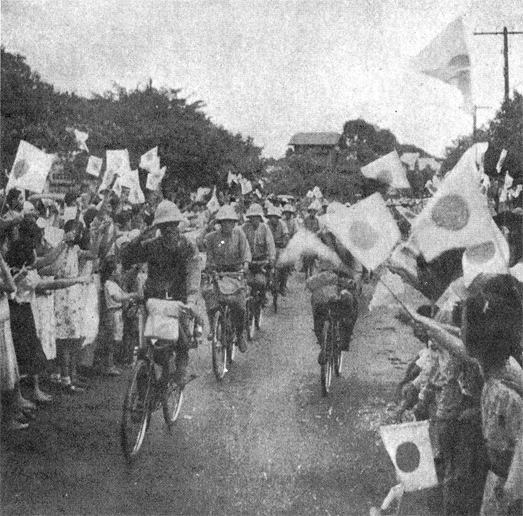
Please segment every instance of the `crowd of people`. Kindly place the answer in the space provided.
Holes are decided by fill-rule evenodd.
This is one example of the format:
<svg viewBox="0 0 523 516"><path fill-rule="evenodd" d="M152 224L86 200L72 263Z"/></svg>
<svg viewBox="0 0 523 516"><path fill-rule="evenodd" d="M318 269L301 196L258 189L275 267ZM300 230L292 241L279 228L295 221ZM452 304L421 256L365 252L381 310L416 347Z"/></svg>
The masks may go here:
<svg viewBox="0 0 523 516"><path fill-rule="evenodd" d="M133 362L142 307L135 300L152 298L182 300L195 315L197 331L202 331L204 318L197 301L203 296L210 319L217 308L220 292L202 283L202 273L237 273L237 288L229 299L239 351L246 352L245 319L247 286L260 289L265 300L270 279L284 296L293 265L282 264L278 257L301 227L312 233L340 259L335 266L309 253L302 262L311 296L314 329L319 343L326 303L335 296L339 302L343 348L348 349L357 314L364 268L321 223L318 214L334 212L341 203L313 200L296 202L291 198L228 197L215 213L210 211L205 201L195 201L181 208L173 200L152 196L144 205L132 205L109 190L96 194L68 192L61 204L43 195L25 200L19 190L8 191L0 224L1 311L0 356L3 425L12 432L28 428L37 407L52 400L43 385L55 386L68 394L82 394L89 380L81 375L82 358L88 345L96 347L91 367L107 377L117 376ZM390 260L388 267L428 297L433 303L400 317L413 326L421 348L401 384L401 401L397 415L399 422L407 414L418 420L429 419L436 465L440 482L438 490L431 494L432 505L444 514L520 514L523 460L522 281L511 274L481 274L465 287L460 255L452 250L429 264L407 246L401 261ZM522 262L521 227L501 217L496 220L510 243L511 266L517 274ZM183 386L188 381L189 345L180 340L176 348L176 381ZM32 399L24 398L19 382L25 377L31 386ZM157 358L168 375L169 355ZM320 351L317 362L326 360Z"/></svg>

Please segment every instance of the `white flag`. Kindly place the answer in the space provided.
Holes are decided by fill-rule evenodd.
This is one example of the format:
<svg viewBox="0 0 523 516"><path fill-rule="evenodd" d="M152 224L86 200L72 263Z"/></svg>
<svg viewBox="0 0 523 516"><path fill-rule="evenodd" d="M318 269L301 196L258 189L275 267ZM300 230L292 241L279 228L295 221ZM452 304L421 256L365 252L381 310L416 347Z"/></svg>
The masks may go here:
<svg viewBox="0 0 523 516"><path fill-rule="evenodd" d="M206 206L209 210L210 212L214 214L215 213L219 210L220 206L217 196L217 194L216 185L213 190L213 193L210 200L209 201Z"/></svg>
<svg viewBox="0 0 523 516"><path fill-rule="evenodd" d="M227 181L228 185L230 185L233 183L237 184L238 182L238 177L230 171L229 170Z"/></svg>
<svg viewBox="0 0 523 516"><path fill-rule="evenodd" d="M407 166L409 170L414 170L417 161L421 153L417 152L415 153L403 153L400 158L401 161Z"/></svg>
<svg viewBox="0 0 523 516"><path fill-rule="evenodd" d="M429 422L425 420L394 425L388 425L380 428L380 433L386 449L394 465L398 478L404 486L406 492L415 491L435 486L438 482L434 464L434 458L429 435Z"/></svg>
<svg viewBox="0 0 523 516"><path fill-rule="evenodd" d="M44 189L48 175L55 159L55 155L47 154L36 147L25 141L21 140L17 152L11 171L6 189L6 191L14 188L21 189L25 189L37 193L42 193Z"/></svg>
<svg viewBox="0 0 523 516"><path fill-rule="evenodd" d="M333 213L321 216L320 221L337 237L341 244L345 247L368 269L373 270L389 257L392 250L401 237L400 232L392 215L386 205L381 195L377 192L348 208L344 207Z"/></svg>
<svg viewBox="0 0 523 516"><path fill-rule="evenodd" d="M99 158L95 156L89 156L88 163L87 162L86 172L91 175L97 177L99 177L102 169L103 163L103 158Z"/></svg>
<svg viewBox="0 0 523 516"><path fill-rule="evenodd" d="M464 106L468 112L472 112L473 108L470 73L470 60L465 38L465 29L461 16L446 27L444 31L435 38L410 62L415 70L438 79L459 89L464 97Z"/></svg>
<svg viewBox="0 0 523 516"><path fill-rule="evenodd" d="M394 296L395 295L398 297L405 293L405 286L400 276L387 270L381 274L380 279L377 283L375 289L371 302L369 304L369 311L370 311L383 306L394 306L398 304Z"/></svg>
<svg viewBox="0 0 523 516"><path fill-rule="evenodd" d="M145 197L140 185L138 169L126 171L121 177L120 181L121 186L124 187L129 188L129 195L128 199L131 204L140 204L145 202Z"/></svg>
<svg viewBox="0 0 523 516"><path fill-rule="evenodd" d="M89 150L86 144L86 140L88 139L89 135L88 133L79 131L75 129L74 128L74 133L77 144L79 149L89 152Z"/></svg>
<svg viewBox="0 0 523 516"><path fill-rule="evenodd" d="M316 185L312 191L312 196L316 198L317 199L321 199L323 196L321 191L319 187L317 186Z"/></svg>
<svg viewBox="0 0 523 516"><path fill-rule="evenodd" d="M401 189L411 188L410 187L403 165L396 150L395 150L390 153L381 157L360 169L364 176L375 179L394 188Z"/></svg>
<svg viewBox="0 0 523 516"><path fill-rule="evenodd" d="M150 172L158 169L160 166L156 167L156 162L158 159L158 147L154 147L154 148L150 150L141 156L140 161L139 167Z"/></svg>
<svg viewBox="0 0 523 516"><path fill-rule="evenodd" d="M146 188L149 190L155 191L159 189L160 186L166 172L166 166L164 166L156 173L149 173L147 177Z"/></svg>
<svg viewBox="0 0 523 516"><path fill-rule="evenodd" d="M246 195L251 192L252 192L252 185L250 181L246 179L241 179L240 182L241 189L241 193L242 195Z"/></svg>
<svg viewBox="0 0 523 516"><path fill-rule="evenodd" d="M108 188L113 180L115 174L121 176L126 172L130 170L130 164L129 153L127 149L120 150L106 150L106 169L102 183L100 187L101 190Z"/></svg>

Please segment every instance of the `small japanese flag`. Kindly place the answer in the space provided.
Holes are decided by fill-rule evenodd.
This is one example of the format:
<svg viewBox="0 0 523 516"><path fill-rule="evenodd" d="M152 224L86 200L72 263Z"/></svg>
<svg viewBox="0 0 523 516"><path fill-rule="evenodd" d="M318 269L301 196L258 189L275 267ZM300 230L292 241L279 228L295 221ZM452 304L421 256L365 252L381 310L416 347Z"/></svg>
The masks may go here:
<svg viewBox="0 0 523 516"><path fill-rule="evenodd" d="M86 140L88 139L89 135L88 133L79 131L75 129L74 128L74 133L77 144L79 149L89 152L89 150L86 144Z"/></svg>
<svg viewBox="0 0 523 516"><path fill-rule="evenodd" d="M141 156L140 161L140 168L152 172L157 169L155 164L158 157L158 147L154 147L154 148L150 150Z"/></svg>
<svg viewBox="0 0 523 516"><path fill-rule="evenodd" d="M206 187L199 187L197 190L195 200L198 201L202 201L206 195L208 195L211 191L211 189Z"/></svg>
<svg viewBox="0 0 523 516"><path fill-rule="evenodd" d="M345 247L368 269L373 270L389 257L392 250L401 237L400 232L393 217L380 194L376 193L348 208L340 209L334 213L324 215L320 219L327 229L337 237L341 244Z"/></svg>
<svg viewBox="0 0 523 516"><path fill-rule="evenodd" d="M321 199L323 196L321 191L319 187L317 186L316 185L312 191L312 196L316 198L317 199Z"/></svg>
<svg viewBox="0 0 523 516"><path fill-rule="evenodd" d="M456 166L445 178L434 195L423 210L416 218L412 227L412 240L421 251L427 261L431 261L445 251L453 248L470 247L487 242L493 238L491 217L486 198L481 192L480 183L480 175L473 155L465 157L465 163L459 162Z"/></svg>
<svg viewBox="0 0 523 516"><path fill-rule="evenodd" d="M13 188L24 189L37 193L42 193L44 189L48 175L55 160L56 156L48 154L27 142L22 140L19 145L6 188L6 192Z"/></svg>
<svg viewBox="0 0 523 516"><path fill-rule="evenodd" d="M155 191L159 189L161 183L166 172L166 166L164 166L155 173L149 173L147 177L146 188L149 190Z"/></svg>
<svg viewBox="0 0 523 516"><path fill-rule="evenodd" d="M89 174L96 177L99 177L102 169L103 162L103 158L99 158L95 156L89 156L86 171Z"/></svg>
<svg viewBox="0 0 523 516"><path fill-rule="evenodd" d="M227 181L228 185L230 185L233 183L237 184L238 182L238 177L230 171L229 170Z"/></svg>
<svg viewBox="0 0 523 516"><path fill-rule="evenodd" d="M220 206L217 196L216 185L213 190L213 193L210 200L209 201L206 206L212 214L219 210Z"/></svg>
<svg viewBox="0 0 523 516"><path fill-rule="evenodd" d="M363 175L369 178L375 179L394 188L403 189L410 188L410 184L407 179L403 165L396 150L395 150L390 153L381 157L360 169Z"/></svg>
<svg viewBox="0 0 523 516"><path fill-rule="evenodd" d="M394 465L399 480L407 492L433 487L438 484L434 463L434 458L429 436L429 421L419 421L380 427L380 433L385 447Z"/></svg>
<svg viewBox="0 0 523 516"><path fill-rule="evenodd" d="M250 181L246 179L241 179L240 182L241 189L241 193L242 195L246 195L251 192L253 191L252 186L251 181Z"/></svg>

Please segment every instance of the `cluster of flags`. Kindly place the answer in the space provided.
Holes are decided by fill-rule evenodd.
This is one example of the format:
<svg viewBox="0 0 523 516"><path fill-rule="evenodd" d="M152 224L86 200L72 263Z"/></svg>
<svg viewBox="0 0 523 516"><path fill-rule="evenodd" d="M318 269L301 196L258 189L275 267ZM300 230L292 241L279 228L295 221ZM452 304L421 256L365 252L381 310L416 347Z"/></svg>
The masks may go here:
<svg viewBox="0 0 523 516"><path fill-rule="evenodd" d="M243 177L242 174L235 174L230 171L229 170L228 175L227 182L229 186L233 184L239 184L241 189L241 195L247 195L253 191L253 187L251 181Z"/></svg>

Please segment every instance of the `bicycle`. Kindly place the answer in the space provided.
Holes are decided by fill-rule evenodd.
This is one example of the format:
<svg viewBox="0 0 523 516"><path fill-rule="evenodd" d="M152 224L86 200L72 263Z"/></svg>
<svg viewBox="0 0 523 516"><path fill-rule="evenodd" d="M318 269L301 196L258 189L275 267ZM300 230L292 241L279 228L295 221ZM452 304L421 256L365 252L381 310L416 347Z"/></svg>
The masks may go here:
<svg viewBox="0 0 523 516"><path fill-rule="evenodd" d="M137 360L130 378L124 399L122 417L120 429L120 438L122 450L129 464L137 457L141 449L154 412L162 408L164 420L170 430L178 418L183 400L183 389L172 378L172 373L175 368L174 362L175 352L171 352L169 360L169 368L170 374L167 383L159 376L157 370L161 367L155 363L154 357L155 353L173 345L177 340L169 341L143 338L143 327L141 330L144 347L138 347ZM186 339L194 345L196 337L192 334L188 335L183 321L179 321L179 338ZM179 301L179 306L182 316L188 314L187 306ZM191 318L188 322L193 325L195 319Z"/></svg>
<svg viewBox="0 0 523 516"><path fill-rule="evenodd" d="M212 318L211 325L211 349L213 370L217 380L221 381L228 371L227 366L233 363L237 345L237 338L235 329L232 322L231 310L226 300L219 296L219 302L218 307ZM243 279L245 273L241 272L213 272L211 276L215 292L219 292L218 281L221 277L230 277L236 279Z"/></svg>
<svg viewBox="0 0 523 516"><path fill-rule="evenodd" d="M261 326L262 316L262 310L265 303L265 292L268 286L270 286L270 269L268 269L269 264L267 260L259 260L251 262L250 271L253 275L262 274L267 278L265 282L266 287L264 288L257 282L250 285L250 294L247 300L246 323L248 340L252 340L254 336L255 330L259 330Z"/></svg>
<svg viewBox="0 0 523 516"><path fill-rule="evenodd" d="M326 396L329 394L333 376L340 376L343 364L343 352L341 348L341 337L340 326L341 316L338 304L338 301L329 301L327 308L327 312L323 322L322 331L321 348L324 358L321 368L321 376L322 396Z"/></svg>

